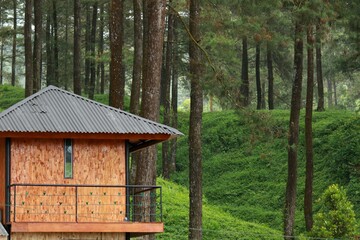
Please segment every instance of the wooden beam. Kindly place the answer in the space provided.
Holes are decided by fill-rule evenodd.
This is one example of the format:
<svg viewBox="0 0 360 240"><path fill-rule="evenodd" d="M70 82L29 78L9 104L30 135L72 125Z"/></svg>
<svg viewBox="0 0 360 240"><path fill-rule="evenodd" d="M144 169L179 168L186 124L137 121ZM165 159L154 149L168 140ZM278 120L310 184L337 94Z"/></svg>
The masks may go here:
<svg viewBox="0 0 360 240"><path fill-rule="evenodd" d="M53 138L51 139L57 138L61 138L66 139L64 138L81 139L118 139L134 141L149 140L159 140L163 141L168 139L172 136L169 134L131 134L109 133L60 133L54 132L56 133L48 132L0 132L0 138L48 138L46 139Z"/></svg>
<svg viewBox="0 0 360 240"><path fill-rule="evenodd" d="M164 223L160 222L152 223L126 222L112 223L60 223L52 222L54 223L42 222L33 223L25 222L12 222L11 225L11 232L75 232L111 232L115 232L122 233L120 232L137 233L160 233L164 231Z"/></svg>
<svg viewBox="0 0 360 240"><path fill-rule="evenodd" d="M6 202L5 196L6 186L6 182L5 178L6 174L5 175L6 169L5 158L5 138L0 138L0 211L2 215L1 217L2 223L6 223L5 214L6 206L5 208Z"/></svg>

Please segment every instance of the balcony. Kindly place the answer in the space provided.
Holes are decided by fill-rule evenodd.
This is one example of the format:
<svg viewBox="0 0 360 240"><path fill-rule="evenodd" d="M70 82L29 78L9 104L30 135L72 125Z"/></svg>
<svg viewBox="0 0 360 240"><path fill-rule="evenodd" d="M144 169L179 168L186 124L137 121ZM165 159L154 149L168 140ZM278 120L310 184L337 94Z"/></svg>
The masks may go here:
<svg viewBox="0 0 360 240"><path fill-rule="evenodd" d="M72 185L50 184L14 184L10 186L10 198L6 216L7 222L11 224L11 232L108 232L149 233L163 232L162 213L162 188L158 186L114 185Z"/></svg>

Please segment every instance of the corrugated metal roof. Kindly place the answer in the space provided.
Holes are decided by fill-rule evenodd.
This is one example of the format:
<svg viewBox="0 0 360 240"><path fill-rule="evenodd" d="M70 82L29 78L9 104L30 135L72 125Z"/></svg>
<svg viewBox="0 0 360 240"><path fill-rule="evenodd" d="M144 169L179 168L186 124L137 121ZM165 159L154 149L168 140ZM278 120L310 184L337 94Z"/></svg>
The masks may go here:
<svg viewBox="0 0 360 240"><path fill-rule="evenodd" d="M120 134L166 134L175 136L184 134L175 129L170 127L129 113L91 100L64 90L53 86L49 86L21 101L4 111L0 115L0 132L38 132L67 133L97 133Z"/></svg>

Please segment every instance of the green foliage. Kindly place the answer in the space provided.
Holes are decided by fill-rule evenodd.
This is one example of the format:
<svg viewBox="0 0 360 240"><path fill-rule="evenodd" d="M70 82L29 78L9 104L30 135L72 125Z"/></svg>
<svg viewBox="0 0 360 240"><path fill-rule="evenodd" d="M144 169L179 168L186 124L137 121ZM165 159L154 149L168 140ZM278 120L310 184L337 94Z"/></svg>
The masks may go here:
<svg viewBox="0 0 360 240"><path fill-rule="evenodd" d="M289 112L284 110L276 110L274 111L227 111L207 113L203 113L203 130L202 134L203 146L203 191L209 203L214 204L239 219L264 224L280 231L283 225L282 214L287 173L287 139ZM335 182L341 183L347 190L350 201L354 203L356 213L360 215L360 164L357 165L360 160L359 147L360 117L352 112L344 111L327 111L323 112L314 112L313 118L314 148L314 199L319 198L321 193L331 184ZM305 180L304 125L304 111L301 111L300 126L298 196L296 218L296 233L305 232L303 212L303 193ZM188 146L187 137L178 138L177 172L172 178L175 182L188 186ZM188 133L188 113L179 113L179 130L186 134ZM320 206L315 203L314 210L318 210Z"/></svg>
<svg viewBox="0 0 360 240"><path fill-rule="evenodd" d="M22 100L24 97L25 93L23 88L10 86L11 85L0 85L0 109L6 109L18 102Z"/></svg>
<svg viewBox="0 0 360 240"><path fill-rule="evenodd" d="M203 238L206 239L273 239L282 239L281 233L261 225L240 220L225 212L221 208L208 203L207 199L203 199ZM162 186L163 192L163 220L165 224L165 232L161 234L157 235L157 239L188 239L188 229L189 193L187 189L176 184L166 181L161 178L157 178L157 184Z"/></svg>
<svg viewBox="0 0 360 240"><path fill-rule="evenodd" d="M315 215L314 220L314 225L312 230L311 235L315 237L328 238L332 238L353 237L355 232L356 223L354 209L353 211L353 206L347 198L345 190L341 186L340 188L337 184L333 184L327 188L319 200L321 205L320 211Z"/></svg>

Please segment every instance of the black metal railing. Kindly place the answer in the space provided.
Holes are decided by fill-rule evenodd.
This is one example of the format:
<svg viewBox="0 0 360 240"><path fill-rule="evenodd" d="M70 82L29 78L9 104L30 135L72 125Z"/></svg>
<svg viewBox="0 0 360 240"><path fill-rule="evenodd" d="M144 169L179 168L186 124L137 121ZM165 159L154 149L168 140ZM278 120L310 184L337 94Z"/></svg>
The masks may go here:
<svg viewBox="0 0 360 240"><path fill-rule="evenodd" d="M37 184L12 184L10 187L10 201L7 210L10 222L110 222L121 222L125 221L148 222L162 222L162 186L115 185L93 185Z"/></svg>

